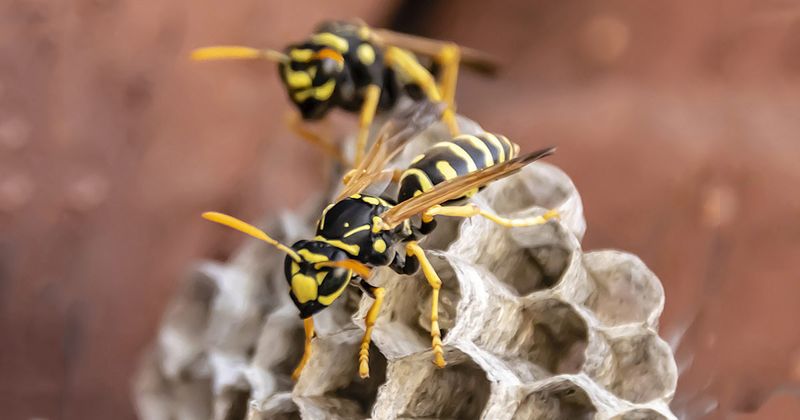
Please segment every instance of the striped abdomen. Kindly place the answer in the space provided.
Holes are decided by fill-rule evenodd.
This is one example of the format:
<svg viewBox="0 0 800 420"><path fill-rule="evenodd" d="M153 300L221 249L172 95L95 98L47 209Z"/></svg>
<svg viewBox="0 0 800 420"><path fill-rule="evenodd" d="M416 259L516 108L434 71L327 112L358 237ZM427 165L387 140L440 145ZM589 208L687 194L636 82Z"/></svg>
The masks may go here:
<svg viewBox="0 0 800 420"><path fill-rule="evenodd" d="M398 198L397 202L401 202L430 189L435 185L449 179L464 175L508 160L516 156L519 148L504 136L485 132L477 135L461 135L451 140L438 143L414 159L408 169L404 171L401 177ZM454 201L473 195L477 190L466 193Z"/></svg>

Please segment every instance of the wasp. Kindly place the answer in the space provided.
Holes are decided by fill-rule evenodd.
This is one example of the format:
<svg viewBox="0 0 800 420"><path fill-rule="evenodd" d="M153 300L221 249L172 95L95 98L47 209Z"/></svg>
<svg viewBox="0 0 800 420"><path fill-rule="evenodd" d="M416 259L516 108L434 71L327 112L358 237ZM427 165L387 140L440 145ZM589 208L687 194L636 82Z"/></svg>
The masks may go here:
<svg viewBox="0 0 800 420"><path fill-rule="evenodd" d="M193 50L192 57L197 60L224 59L264 59L277 62L281 79L286 88L289 98L296 106L303 120L318 120L335 107L359 114L359 126L356 142L355 165L359 164L365 153L370 126L377 112L391 109L404 93L414 99L425 98L430 101L446 103L447 108L441 117L453 135L459 133L454 114L454 99L459 63L463 63L486 73L492 73L496 68L495 60L484 53L450 43L368 27L364 22L344 22L334 21L321 24L308 39L289 46L283 51L235 46L216 46ZM329 142L299 126L299 120L295 117L290 124L296 133L344 162L337 149ZM442 72L438 82L432 73L420 63L414 53L431 56Z"/></svg>
<svg viewBox="0 0 800 420"><path fill-rule="evenodd" d="M390 121L381 131L366 157L347 180L344 189L334 201L324 209L317 223L315 237L287 246L278 242L259 229L233 217L215 212L204 213L203 218L233 228L269 243L287 254L284 269L292 300L304 321L305 337L304 353L292 377L297 378L311 354L311 341L314 336L313 315L331 305L350 284L358 286L374 300L365 318L365 332L359 348L359 373L362 378L370 376L368 367L370 338L385 293L384 289L368 284L373 268L387 266L399 274L411 275L421 269L432 290L431 335L434 363L439 367L445 366L438 316L438 300L442 282L418 242L435 229L437 216L461 217L482 216L502 226L517 227L542 224L558 215L552 210L541 216L518 219L508 219L489 212L472 203L457 204L488 184L518 171L530 163L553 153L555 148L548 148L518 156L519 147L503 136L489 133L462 135L436 144L417 157L401 175L397 200L393 201L363 191L382 174L386 165L409 138L434 121L418 112L405 122Z"/></svg>

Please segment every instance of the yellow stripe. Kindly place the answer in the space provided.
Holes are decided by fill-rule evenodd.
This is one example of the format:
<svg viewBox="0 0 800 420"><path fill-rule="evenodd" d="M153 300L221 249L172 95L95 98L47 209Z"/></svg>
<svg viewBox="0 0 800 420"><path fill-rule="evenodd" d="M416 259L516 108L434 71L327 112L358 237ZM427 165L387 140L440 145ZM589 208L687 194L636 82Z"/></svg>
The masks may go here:
<svg viewBox="0 0 800 420"><path fill-rule="evenodd" d="M323 210L319 224L320 229L324 228L325 219L328 211L336 204L332 203L325 207L325 209Z"/></svg>
<svg viewBox="0 0 800 420"><path fill-rule="evenodd" d="M286 79L287 84L292 88L302 88L307 87L312 85L312 78L307 72L303 71L293 71L288 67L284 67L284 75Z"/></svg>
<svg viewBox="0 0 800 420"><path fill-rule="evenodd" d="M494 165L494 161L493 156L487 145L483 141L477 137L472 135L462 135L455 138L467 141L476 148L480 150L484 156L484 160L487 168Z"/></svg>
<svg viewBox="0 0 800 420"><path fill-rule="evenodd" d="M361 231L368 230L371 226L367 224L353 229L347 232L342 236L346 238L355 234Z"/></svg>
<svg viewBox="0 0 800 420"><path fill-rule="evenodd" d="M487 132L485 132L483 136L485 138L493 144L498 150L498 159L497 163L501 163L506 160L505 156L505 152L502 144L499 139L492 134Z"/></svg>
<svg viewBox="0 0 800 420"><path fill-rule="evenodd" d="M410 168L403 172L400 181L401 184L406 177L411 176L415 176L419 182L423 192L430 190L433 186L432 183L425 172L417 168Z"/></svg>
<svg viewBox="0 0 800 420"><path fill-rule="evenodd" d="M420 154L413 158L410 163L412 165L418 162L424 158L425 156L425 154Z"/></svg>
<svg viewBox="0 0 800 420"><path fill-rule="evenodd" d="M448 148L450 152L459 157L465 162L467 166L468 172L473 172L477 170L477 168L474 162L468 153L468 152L456 144L448 141L440 142L431 147L434 148L441 147Z"/></svg>
<svg viewBox="0 0 800 420"><path fill-rule="evenodd" d="M305 261L313 263L328 261L329 259L328 257L320 254L313 253L307 249L301 249L296 252L302 256Z"/></svg>
<svg viewBox="0 0 800 420"><path fill-rule="evenodd" d="M380 201L375 197L368 196L364 196L362 199L362 201L372 205L379 205L380 203Z"/></svg>
<svg viewBox="0 0 800 420"><path fill-rule="evenodd" d="M436 162L436 169L443 175L446 180L449 180L458 177L458 174L455 169L451 166L449 162L443 160Z"/></svg>
<svg viewBox="0 0 800 420"><path fill-rule="evenodd" d="M312 96L319 101L324 101L330 98L336 86L336 79L331 79L320 86L299 91L294 92L292 95L296 102L303 102Z"/></svg>
<svg viewBox="0 0 800 420"><path fill-rule="evenodd" d="M509 150L509 154L508 159L510 159L514 158L516 154L515 152L518 148L506 137L502 135L499 134L495 136L497 137L508 146Z"/></svg>
<svg viewBox="0 0 800 420"><path fill-rule="evenodd" d="M320 86L315 88L313 91L313 95L315 99L322 101L326 100L330 98L333 92L336 85L336 79L331 79Z"/></svg>
<svg viewBox="0 0 800 420"><path fill-rule="evenodd" d="M360 249L359 245L353 244L347 244L339 240L333 240L325 238L321 236L315 236L314 240L326 243L335 247L343 250L355 256L359 255Z"/></svg>
<svg viewBox="0 0 800 420"><path fill-rule="evenodd" d="M297 102L303 102L305 101L312 96L314 92L313 88L303 90L292 93L293 99Z"/></svg>
<svg viewBox="0 0 800 420"><path fill-rule="evenodd" d="M290 58L294 61L301 62L308 62L314 57L315 53L312 49L292 49L289 53Z"/></svg>
<svg viewBox="0 0 800 420"><path fill-rule="evenodd" d="M291 289L296 298L301 304L310 301L315 300L317 297L318 286L314 278L300 274L295 274L291 280Z"/></svg>
<svg viewBox="0 0 800 420"><path fill-rule="evenodd" d="M324 33L319 33L312 36L311 39L314 42L323 45L328 46L337 50L341 53L346 53L349 49L349 44L345 39L331 33L323 32Z"/></svg>
<svg viewBox="0 0 800 420"><path fill-rule="evenodd" d="M350 279L352 276L352 271L348 271L348 277L342 284L339 289L338 289L331 294L326 296L319 296L318 302L326 306L328 306L337 298L341 295L349 283Z"/></svg>

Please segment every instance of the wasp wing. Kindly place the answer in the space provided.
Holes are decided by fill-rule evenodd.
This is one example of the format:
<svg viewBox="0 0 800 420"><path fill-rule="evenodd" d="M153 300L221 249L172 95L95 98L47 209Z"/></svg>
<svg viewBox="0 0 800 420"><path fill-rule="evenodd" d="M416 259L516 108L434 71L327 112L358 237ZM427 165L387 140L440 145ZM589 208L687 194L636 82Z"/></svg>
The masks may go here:
<svg viewBox="0 0 800 420"><path fill-rule="evenodd" d="M345 186L338 196L337 201L361 192L373 182L383 179L387 176L384 170L386 166L406 144L435 122L440 120L443 109L443 104L420 100L419 104L393 117L382 127L377 136L377 140L373 143L366 155L359 165L348 173L348 177L345 181Z"/></svg>
<svg viewBox="0 0 800 420"><path fill-rule="evenodd" d="M380 28L369 28L377 42L405 49L426 56L434 57L441 52L443 46L449 43L448 42L402 33ZM492 75L496 74L500 66L498 59L490 54L482 51L466 47L460 46L459 47L461 57L460 61L466 66L483 74Z"/></svg>
<svg viewBox="0 0 800 420"><path fill-rule="evenodd" d="M389 229L394 228L405 220L421 213L430 208L461 196L468 191L481 187L491 182L508 176L518 171L530 163L554 153L556 147L550 147L518 157L500 164L491 166L487 168L437 184L430 190L400 203L383 213L380 217Z"/></svg>

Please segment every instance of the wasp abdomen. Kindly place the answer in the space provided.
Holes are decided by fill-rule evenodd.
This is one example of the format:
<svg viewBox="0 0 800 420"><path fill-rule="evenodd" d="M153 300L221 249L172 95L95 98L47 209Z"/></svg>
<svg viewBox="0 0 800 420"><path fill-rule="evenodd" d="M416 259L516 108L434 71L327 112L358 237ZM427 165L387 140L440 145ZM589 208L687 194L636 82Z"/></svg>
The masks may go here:
<svg viewBox="0 0 800 420"><path fill-rule="evenodd" d="M398 198L399 203L427 191L437 184L508 160L516 156L518 147L504 136L485 132L477 135L461 135L451 140L438 143L414 159L408 169L404 171L401 177ZM463 196L451 201L456 201L473 195L477 190L466 192Z"/></svg>

